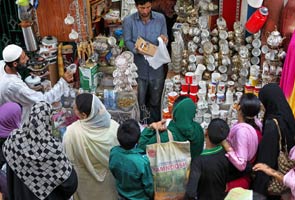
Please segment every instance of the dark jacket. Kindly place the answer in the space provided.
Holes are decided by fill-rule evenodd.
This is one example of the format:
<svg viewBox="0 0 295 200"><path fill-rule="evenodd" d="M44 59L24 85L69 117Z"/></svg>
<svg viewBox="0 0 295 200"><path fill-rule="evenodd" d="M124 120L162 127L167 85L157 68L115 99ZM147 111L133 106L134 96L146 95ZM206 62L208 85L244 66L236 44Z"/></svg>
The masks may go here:
<svg viewBox="0 0 295 200"><path fill-rule="evenodd" d="M27 187L14 173L12 169L7 164L7 173L8 195L8 199L11 200L39 200ZM73 194L76 191L78 184L77 176L75 171L73 167L70 177L64 182L53 190L51 194L45 199L48 200L68 200Z"/></svg>

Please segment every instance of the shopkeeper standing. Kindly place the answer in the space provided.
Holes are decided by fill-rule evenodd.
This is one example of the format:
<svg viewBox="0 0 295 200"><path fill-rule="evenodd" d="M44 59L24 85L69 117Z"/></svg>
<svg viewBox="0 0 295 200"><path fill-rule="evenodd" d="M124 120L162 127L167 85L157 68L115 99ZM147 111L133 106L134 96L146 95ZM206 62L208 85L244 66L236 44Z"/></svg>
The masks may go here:
<svg viewBox="0 0 295 200"><path fill-rule="evenodd" d="M138 68L138 101L140 108L140 116L141 122L146 123L151 123L160 120L161 116L161 99L164 83L165 76L164 67L162 66L156 69L152 68L144 57L144 53L135 47L136 40L140 37L149 42L153 44L158 45L158 41L157 39L160 35L163 40L166 44L168 42L166 22L163 14L157 12L151 11L152 5L152 0L135 0L135 4L138 11L124 18L123 25L123 32L125 44L128 49L134 53L134 62ZM147 116L148 116L147 112L151 113L148 119ZM147 121L143 121L143 120L147 118Z"/></svg>
<svg viewBox="0 0 295 200"><path fill-rule="evenodd" d="M52 103L60 100L60 98L66 90L69 90L68 82L73 81L73 75L69 72L65 72L63 77L58 81L52 89L44 93L40 92L30 89L22 79L18 73L18 70L25 67L28 60L29 59L21 47L12 44L5 47L2 53L4 63L0 64L0 105L10 101L18 103L22 106L22 123L27 119L33 104L40 101L44 101L48 103Z"/></svg>

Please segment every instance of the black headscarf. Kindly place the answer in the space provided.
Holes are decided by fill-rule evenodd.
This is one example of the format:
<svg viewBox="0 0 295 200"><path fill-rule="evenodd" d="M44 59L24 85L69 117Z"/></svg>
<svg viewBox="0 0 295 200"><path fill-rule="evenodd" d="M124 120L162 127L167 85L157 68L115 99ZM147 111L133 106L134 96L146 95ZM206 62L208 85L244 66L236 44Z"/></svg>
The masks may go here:
<svg viewBox="0 0 295 200"><path fill-rule="evenodd" d="M291 109L281 89L277 84L273 83L269 83L262 88L259 93L259 98L265 108L265 113L263 121L264 125L266 120L270 120L274 118L276 118L278 121L282 135L283 138L286 137L288 153L293 146L294 146L295 142L295 120ZM284 145L285 144L284 139L282 145Z"/></svg>

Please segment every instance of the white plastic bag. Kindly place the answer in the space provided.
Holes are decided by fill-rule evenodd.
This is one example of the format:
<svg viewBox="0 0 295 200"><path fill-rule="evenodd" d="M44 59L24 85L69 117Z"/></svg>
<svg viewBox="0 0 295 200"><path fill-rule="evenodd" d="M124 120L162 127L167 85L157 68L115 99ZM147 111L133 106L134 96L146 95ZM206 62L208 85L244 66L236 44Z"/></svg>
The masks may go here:
<svg viewBox="0 0 295 200"><path fill-rule="evenodd" d="M170 56L165 43L164 42L161 37L158 37L159 45L154 56L152 56L144 55L145 59L149 62L150 66L154 68L154 69L158 69L160 67L164 64L171 62Z"/></svg>

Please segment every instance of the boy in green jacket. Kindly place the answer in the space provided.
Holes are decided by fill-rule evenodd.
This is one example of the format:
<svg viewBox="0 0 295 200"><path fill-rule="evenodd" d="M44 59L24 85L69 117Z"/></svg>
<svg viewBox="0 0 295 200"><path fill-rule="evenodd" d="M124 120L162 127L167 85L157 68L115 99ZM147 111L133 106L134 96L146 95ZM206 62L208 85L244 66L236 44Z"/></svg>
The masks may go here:
<svg viewBox="0 0 295 200"><path fill-rule="evenodd" d="M149 161L143 150L136 147L138 140L140 136L140 128L137 122L133 119L129 119L119 126L117 136L120 146L113 147L110 152L109 167L112 173L116 180L116 186L121 200L127 199L130 200L146 200L153 199L154 193L153 183L153 179Z"/></svg>

